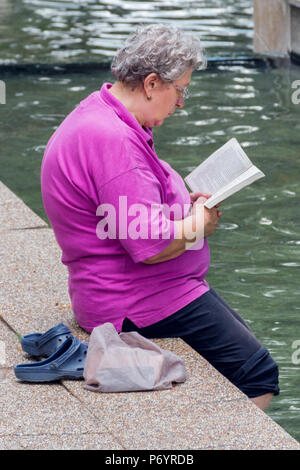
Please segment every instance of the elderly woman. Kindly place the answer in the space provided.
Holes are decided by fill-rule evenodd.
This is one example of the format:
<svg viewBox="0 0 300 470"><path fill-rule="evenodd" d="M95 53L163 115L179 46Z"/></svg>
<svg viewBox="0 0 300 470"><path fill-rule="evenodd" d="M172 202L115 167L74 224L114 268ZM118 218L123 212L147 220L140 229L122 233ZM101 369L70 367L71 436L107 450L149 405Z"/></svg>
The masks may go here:
<svg viewBox="0 0 300 470"><path fill-rule="evenodd" d="M104 83L101 89L88 96L65 119L48 142L42 165L42 193L44 205L62 253L62 261L69 269L69 292L75 317L82 328L89 332L98 325L111 321L118 332L134 330L147 337L181 337L246 394L262 409L266 408L274 394L278 394L278 368L266 349L259 343L247 325L204 280L209 268L209 250L207 238L215 232L221 214L218 208L206 209L203 204L207 195L189 194L180 175L166 162L158 158L153 143L152 126L159 126L178 109L184 106L193 70L206 67L202 48L198 38L170 25L156 24L142 27L132 34L115 56L111 70L116 79L114 84ZM176 207L174 214L165 210L166 207Z"/></svg>

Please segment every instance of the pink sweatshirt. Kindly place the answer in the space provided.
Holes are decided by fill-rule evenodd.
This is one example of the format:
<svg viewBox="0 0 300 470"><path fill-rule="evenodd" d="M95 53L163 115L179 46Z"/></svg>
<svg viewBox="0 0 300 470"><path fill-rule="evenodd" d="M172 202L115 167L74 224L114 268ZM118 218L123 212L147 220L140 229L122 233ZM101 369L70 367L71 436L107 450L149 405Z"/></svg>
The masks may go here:
<svg viewBox="0 0 300 470"><path fill-rule="evenodd" d="M117 331L121 331L123 319L127 317L139 327L148 326L172 314L210 289L205 279L209 266L209 249L206 239L202 248L197 250L187 250L177 258L157 264L146 264L142 261L161 252L171 243L175 236L174 219L183 219L187 214L190 201L189 193L180 175L155 154L151 129L141 127L129 111L109 92L110 84L105 83L100 90L93 93L81 102L64 120L49 140L42 163L41 176L42 195L45 209L62 252L62 261L69 269L69 293L74 313L79 325L90 332L95 327L106 322L112 322ZM161 210L162 206L176 206L177 212L171 215Z"/></svg>

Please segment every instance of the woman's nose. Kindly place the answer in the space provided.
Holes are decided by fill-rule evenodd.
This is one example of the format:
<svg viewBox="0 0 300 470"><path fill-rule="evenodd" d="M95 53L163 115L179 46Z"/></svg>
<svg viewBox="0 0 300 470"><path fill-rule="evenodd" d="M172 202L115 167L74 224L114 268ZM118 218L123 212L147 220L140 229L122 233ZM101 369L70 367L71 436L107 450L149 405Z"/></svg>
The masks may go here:
<svg viewBox="0 0 300 470"><path fill-rule="evenodd" d="M184 104L185 104L183 99L181 99L177 101L176 106L176 107L181 108L183 108Z"/></svg>

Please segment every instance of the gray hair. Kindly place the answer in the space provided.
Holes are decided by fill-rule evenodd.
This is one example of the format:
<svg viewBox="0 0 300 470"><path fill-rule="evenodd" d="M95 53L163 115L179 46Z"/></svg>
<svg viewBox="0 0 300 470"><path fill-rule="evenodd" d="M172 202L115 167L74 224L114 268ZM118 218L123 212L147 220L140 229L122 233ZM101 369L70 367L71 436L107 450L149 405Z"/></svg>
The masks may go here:
<svg viewBox="0 0 300 470"><path fill-rule="evenodd" d="M113 75L120 81L127 85L137 86L148 75L153 72L158 74L162 80L169 82L181 78L189 68L198 69L205 69L207 64L204 55L204 51L199 39L196 35L185 32L181 29L172 25L159 23L145 26L140 26L136 31L128 37L123 47L118 50L112 62L111 69Z"/></svg>

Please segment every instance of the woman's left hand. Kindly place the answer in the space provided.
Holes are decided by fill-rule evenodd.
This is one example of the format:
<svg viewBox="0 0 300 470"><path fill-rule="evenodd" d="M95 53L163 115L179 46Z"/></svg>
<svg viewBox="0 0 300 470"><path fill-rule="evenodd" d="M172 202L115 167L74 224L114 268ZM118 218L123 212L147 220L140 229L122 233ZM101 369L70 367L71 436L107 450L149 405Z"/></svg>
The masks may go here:
<svg viewBox="0 0 300 470"><path fill-rule="evenodd" d="M190 193L190 198L192 205L193 207L193 205L199 197L203 197L207 199L209 199L211 196L211 194L208 194L200 192L195 192L197 193ZM221 211L217 211L218 218L219 217L223 214L222 213ZM216 208L220 207L221 203L221 202L215 205Z"/></svg>

